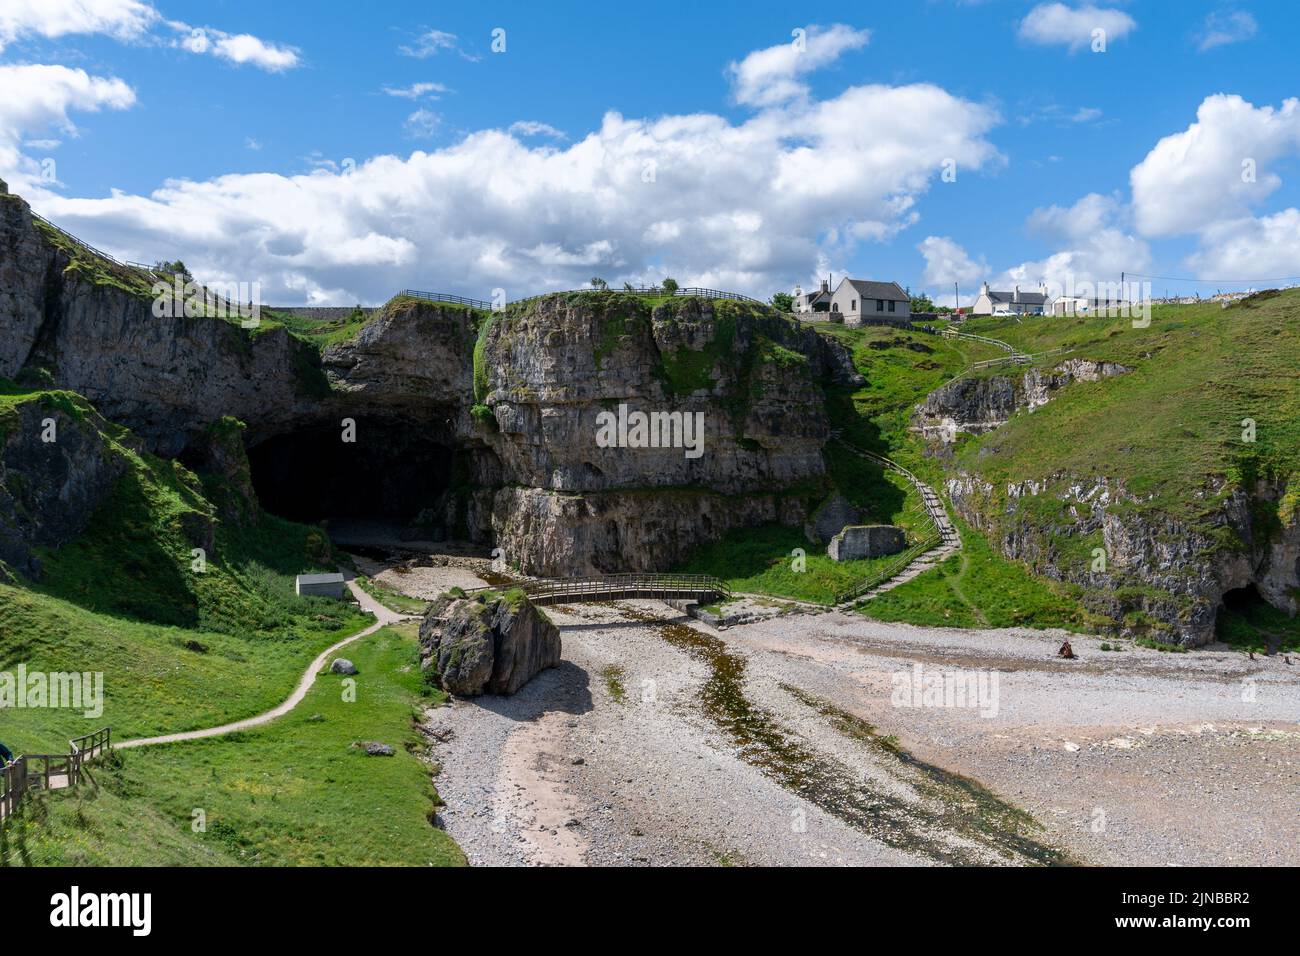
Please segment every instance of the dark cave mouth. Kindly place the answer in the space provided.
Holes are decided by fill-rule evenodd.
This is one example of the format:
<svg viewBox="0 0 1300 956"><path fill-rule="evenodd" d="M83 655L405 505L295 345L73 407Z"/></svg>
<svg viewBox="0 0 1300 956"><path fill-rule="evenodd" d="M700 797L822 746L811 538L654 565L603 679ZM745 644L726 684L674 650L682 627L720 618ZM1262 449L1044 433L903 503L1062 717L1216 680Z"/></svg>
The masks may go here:
<svg viewBox="0 0 1300 956"><path fill-rule="evenodd" d="M413 525L422 512L437 505L451 484L456 457L456 447L434 426L409 419L386 417L356 417L351 441L346 441L343 422L309 424L270 437L247 449L252 483L262 507L271 513L290 520L314 523L330 519L366 520L401 525Z"/></svg>

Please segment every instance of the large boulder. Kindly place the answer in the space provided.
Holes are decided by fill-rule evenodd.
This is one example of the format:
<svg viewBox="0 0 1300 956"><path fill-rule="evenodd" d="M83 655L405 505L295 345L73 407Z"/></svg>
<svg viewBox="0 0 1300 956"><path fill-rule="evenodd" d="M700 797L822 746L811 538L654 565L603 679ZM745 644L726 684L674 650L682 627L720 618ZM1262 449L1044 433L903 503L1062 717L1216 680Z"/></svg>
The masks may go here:
<svg viewBox="0 0 1300 956"><path fill-rule="evenodd" d="M560 630L517 589L506 593L486 592L471 597L443 596L427 610L419 631L423 668L444 691L460 696L515 693L537 673L560 662L561 652Z"/></svg>

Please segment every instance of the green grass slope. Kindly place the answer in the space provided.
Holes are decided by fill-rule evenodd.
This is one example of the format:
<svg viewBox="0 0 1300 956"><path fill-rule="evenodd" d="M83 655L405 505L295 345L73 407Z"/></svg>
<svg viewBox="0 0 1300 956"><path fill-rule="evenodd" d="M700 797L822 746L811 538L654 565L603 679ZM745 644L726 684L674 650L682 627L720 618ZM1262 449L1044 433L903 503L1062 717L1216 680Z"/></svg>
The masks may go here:
<svg viewBox="0 0 1300 956"><path fill-rule="evenodd" d="M1202 493L1208 480L1227 478L1234 487L1258 477L1290 476L1300 463L1300 376L1296 375L1300 345L1300 289L1272 295L1264 294L1224 310L1216 303L1188 306L1156 306L1148 328L1134 328L1130 319L1027 317L1020 323L1001 317L970 322L971 330L1005 339L1030 352L1065 346L1073 357L1120 362L1135 371L1103 382L1074 384L1032 415L1019 415L1004 427L962 447L957 465L997 482L1065 473L1081 476L1106 475L1122 480L1133 494L1152 497L1151 506L1189 518L1213 509L1216 501ZM1256 442L1243 442L1243 419L1255 421Z"/></svg>
<svg viewBox="0 0 1300 956"><path fill-rule="evenodd" d="M56 792L37 798L0 835L0 862L46 865L459 865L464 856L449 837L431 823L438 799L422 756L424 742L413 722L419 708L430 703L419 669L414 627L387 628L348 647L348 656L357 666L355 701L347 700L342 676L323 672L299 708L269 725L222 737L123 752L91 769L95 780L74 792ZM372 740L394 746L394 757L368 757L353 743Z"/></svg>
<svg viewBox="0 0 1300 956"><path fill-rule="evenodd" d="M263 515L242 525L223 522L213 501L226 492L221 477L199 477L178 464L138 452L126 429L104 424L107 453L121 458L126 472L93 515L84 534L59 548L39 551L44 567L37 582L15 578L0 584L0 671L12 671L21 663L31 671L103 672L105 713L91 719L69 709L13 709L6 712L0 736L13 751L62 752L71 738L111 724L117 737L195 728L257 713L284 698L311 657L340 637L362 628L372 619L350 603L295 597L293 575L333 567L332 548L321 530ZM7 411L24 401L65 403L84 422L89 420L90 405L71 393L26 390L0 382L0 428ZM194 539L212 537L203 571L193 565Z"/></svg>

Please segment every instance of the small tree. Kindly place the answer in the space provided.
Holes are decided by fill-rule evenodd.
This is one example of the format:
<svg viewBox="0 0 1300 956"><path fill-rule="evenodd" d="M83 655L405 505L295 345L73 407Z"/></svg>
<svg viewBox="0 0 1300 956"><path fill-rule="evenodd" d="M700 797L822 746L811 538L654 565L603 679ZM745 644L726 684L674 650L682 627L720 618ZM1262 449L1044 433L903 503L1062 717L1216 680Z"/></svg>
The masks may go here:
<svg viewBox="0 0 1300 956"><path fill-rule="evenodd" d="M670 277L665 277L662 283L662 288L665 293L669 295L674 295L680 287L676 280Z"/></svg>
<svg viewBox="0 0 1300 956"><path fill-rule="evenodd" d="M938 311L933 301L923 293L919 295L912 295L910 303L910 311L913 312L929 313Z"/></svg>
<svg viewBox="0 0 1300 956"><path fill-rule="evenodd" d="M590 281L592 288L598 290L606 290L608 286L607 282L603 279L598 277L593 277Z"/></svg>
<svg viewBox="0 0 1300 956"><path fill-rule="evenodd" d="M794 309L794 298L792 294L780 290L772 295L770 301L771 305L778 311L784 313L793 313Z"/></svg>
<svg viewBox="0 0 1300 956"><path fill-rule="evenodd" d="M156 263L154 269L155 272L166 275L180 275L187 281L192 279L191 273L181 260L173 261L161 261Z"/></svg>

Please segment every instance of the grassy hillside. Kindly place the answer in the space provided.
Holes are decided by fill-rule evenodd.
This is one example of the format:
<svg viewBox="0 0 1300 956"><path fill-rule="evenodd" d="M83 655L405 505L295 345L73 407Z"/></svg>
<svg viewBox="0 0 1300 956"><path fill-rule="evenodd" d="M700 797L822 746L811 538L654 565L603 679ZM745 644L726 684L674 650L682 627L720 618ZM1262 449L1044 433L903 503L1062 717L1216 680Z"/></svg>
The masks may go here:
<svg viewBox="0 0 1300 956"><path fill-rule="evenodd" d="M345 701L341 675L322 674L300 707L267 726L224 737L122 752L92 769L95 781L75 791L38 796L0 835L0 863L50 865L457 865L464 857L446 834L430 823L438 801L427 765L420 758L424 743L411 721L418 708L430 704L418 669L414 627L387 628L349 647L347 655L358 666L356 702ZM352 744L359 741L385 742L396 749L392 757L369 757ZM203 810L203 829L195 830L195 810Z"/></svg>
<svg viewBox="0 0 1300 956"><path fill-rule="evenodd" d="M918 625L975 628L1021 627L1083 629L1089 618L1077 602L1077 589L1033 576L1020 565L1006 560L994 553L982 536L957 521L964 548L929 570L860 606L860 613L877 620L905 622Z"/></svg>
<svg viewBox="0 0 1300 956"><path fill-rule="evenodd" d="M29 670L104 672L105 714L92 719L61 709L19 709L6 712L2 738L13 750L62 751L68 739L111 724L118 737L205 726L267 709L288 694L303 666L321 649L372 620L352 604L294 596L294 574L333 568L332 548L320 530L263 515L238 525L221 521L215 501L229 492L221 476L197 476L182 465L137 452L127 430L106 423L101 431L110 455L120 458L126 472L93 515L85 534L59 548L39 550L44 569L38 581L14 578L0 585L0 671L25 663ZM30 390L0 382L0 429L19 402L56 402L87 423L90 406L71 393ZM200 539L208 546L204 569L195 571L193 550Z"/></svg>
<svg viewBox="0 0 1300 956"><path fill-rule="evenodd" d="M1208 478L1226 478L1235 485L1260 476L1292 475L1300 462L1300 377L1296 376L1300 342L1300 289L1276 294L1263 294L1224 310L1217 304L1154 307L1150 328L1133 328L1130 319L1027 317L1020 322L1002 317L971 321L969 329L1004 339L1030 352L1062 346L1072 349L1071 356L1119 362L1134 367L1133 373L1099 383L1073 385L1033 415L1022 415L980 440L965 442L956 464L996 482L1065 473L1082 476L1107 475L1123 480L1133 494L1152 497L1151 506L1188 518L1213 508L1215 501L1202 493ZM1256 442L1243 442L1243 418L1255 421Z"/></svg>

